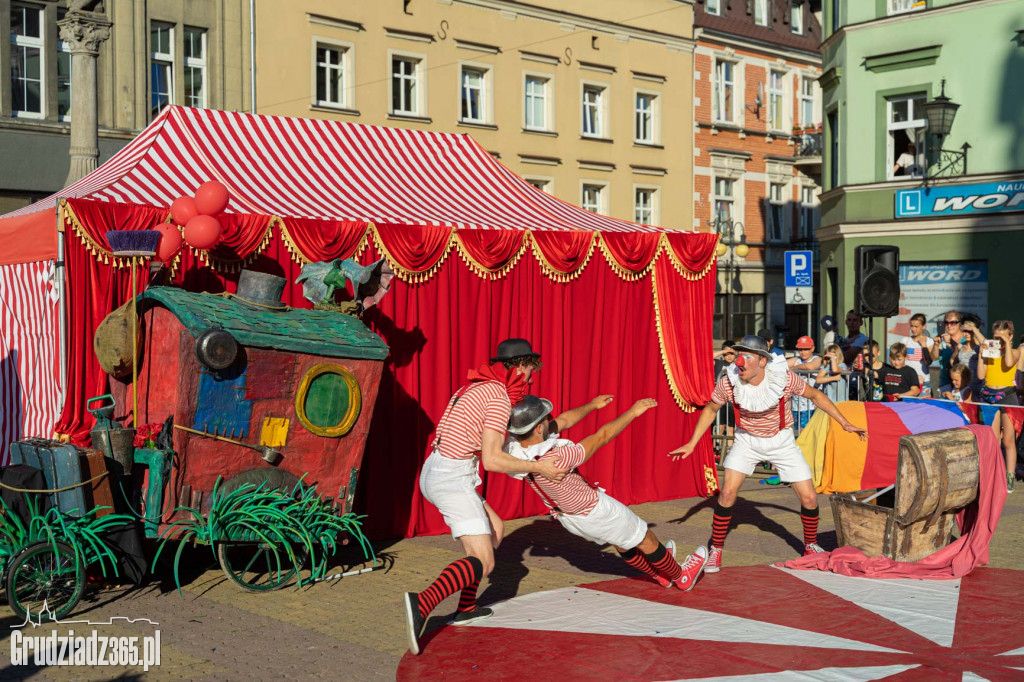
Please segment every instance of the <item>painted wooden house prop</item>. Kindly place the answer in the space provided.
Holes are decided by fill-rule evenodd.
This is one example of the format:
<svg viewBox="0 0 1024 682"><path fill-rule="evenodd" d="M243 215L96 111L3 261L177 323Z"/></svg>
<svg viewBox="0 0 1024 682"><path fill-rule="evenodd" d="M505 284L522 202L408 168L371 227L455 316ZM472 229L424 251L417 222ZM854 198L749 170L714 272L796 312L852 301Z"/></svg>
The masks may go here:
<svg viewBox="0 0 1024 682"><path fill-rule="evenodd" d="M176 429L173 437L178 466L171 480L170 504L206 508L218 476L226 481L250 470L283 470L316 485L321 493L350 508L388 347L357 318L337 312L287 308L278 299L256 300L220 295L193 293L173 287L151 287L140 297L142 345L138 378L138 424L161 422L173 414L175 425L237 441L255 449ZM118 383L112 390L124 413L132 404L130 384Z"/></svg>

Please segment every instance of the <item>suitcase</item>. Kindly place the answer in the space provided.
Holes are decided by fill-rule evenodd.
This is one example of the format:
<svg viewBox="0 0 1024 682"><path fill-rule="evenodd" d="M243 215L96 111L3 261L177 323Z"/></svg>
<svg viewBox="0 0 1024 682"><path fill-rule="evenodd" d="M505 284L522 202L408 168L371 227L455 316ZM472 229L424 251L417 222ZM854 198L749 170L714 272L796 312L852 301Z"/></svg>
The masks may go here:
<svg viewBox="0 0 1024 682"><path fill-rule="evenodd" d="M34 438L15 442L10 445L10 464L23 464L41 470L45 479L47 489L56 489L81 483L83 479L80 461L83 453L81 449L71 444L43 439ZM61 492L49 494L51 505L68 515L80 517L90 508L86 505L84 486L79 486Z"/></svg>

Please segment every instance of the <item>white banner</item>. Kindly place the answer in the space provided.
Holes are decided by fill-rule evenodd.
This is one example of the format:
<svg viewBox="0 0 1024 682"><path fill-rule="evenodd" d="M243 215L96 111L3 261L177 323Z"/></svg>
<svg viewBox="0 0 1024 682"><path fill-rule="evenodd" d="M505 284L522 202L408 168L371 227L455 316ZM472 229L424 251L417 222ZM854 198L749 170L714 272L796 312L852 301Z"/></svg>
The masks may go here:
<svg viewBox="0 0 1024 682"><path fill-rule="evenodd" d="M952 261L943 263L900 263L899 276L901 290L899 316L889 319L887 346L909 335L909 320L912 314L923 313L927 319L927 334L933 337L944 332L942 323L946 312L953 309L978 315L986 325L992 323L988 318L988 273L986 261Z"/></svg>

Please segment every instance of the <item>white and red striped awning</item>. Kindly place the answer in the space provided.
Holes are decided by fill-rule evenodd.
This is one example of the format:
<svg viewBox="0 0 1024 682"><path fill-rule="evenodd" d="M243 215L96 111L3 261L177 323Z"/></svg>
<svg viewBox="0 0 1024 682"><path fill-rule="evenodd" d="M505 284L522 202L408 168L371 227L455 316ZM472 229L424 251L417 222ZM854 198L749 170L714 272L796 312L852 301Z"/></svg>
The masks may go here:
<svg viewBox="0 0 1024 682"><path fill-rule="evenodd" d="M233 194L227 212L439 226L466 229L524 230L578 230L612 232L656 232L662 229L598 215L557 199L537 189L498 162L469 135L418 131L323 120L269 116L170 106L110 161L58 194L0 218L0 239L36 239L22 227L38 223L24 217L54 209L58 198L83 198L122 203L168 206L179 196L192 195L199 185L213 178L225 184ZM4 222L20 227L15 231L4 229Z"/></svg>

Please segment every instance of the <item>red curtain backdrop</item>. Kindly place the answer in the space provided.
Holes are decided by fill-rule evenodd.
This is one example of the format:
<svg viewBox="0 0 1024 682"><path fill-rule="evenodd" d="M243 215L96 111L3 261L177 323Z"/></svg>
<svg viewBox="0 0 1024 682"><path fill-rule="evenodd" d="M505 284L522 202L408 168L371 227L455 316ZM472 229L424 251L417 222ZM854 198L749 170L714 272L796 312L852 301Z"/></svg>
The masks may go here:
<svg viewBox="0 0 1024 682"><path fill-rule="evenodd" d="M566 435L578 440L643 397L657 398L660 408L647 413L583 467L585 474L627 504L708 494L716 487L713 455L707 438L687 462L673 463L666 454L690 437L699 412L680 410L675 398L699 408L711 391L711 310L714 287L714 235L690 235L673 246L682 271L663 252L651 273L628 282L601 257L593 258L570 283L546 272L529 248L505 275L492 280L458 257L443 259L451 231L442 227L372 226L400 269L433 272L424 281L396 282L379 307L368 312L363 320L388 343L391 353L385 369L357 491L357 511L368 514L368 530L378 538L446 532L439 514L419 496L416 481L436 425L451 394L464 382L467 371L488 359L501 339L512 336L528 337L544 358L532 391L551 400L559 411L576 407L605 392L616 396L613 405L587 418ZM107 379L91 354L95 327L109 311L127 300L129 270L109 267L84 240L68 237L69 392L57 430L83 443L94 423L83 408L86 398L107 392ZM286 277L285 303L308 308L295 281L302 269L291 255L296 248L309 260L329 260L360 251L367 225L359 223L287 220L262 241L268 219L235 222L260 235L245 267ZM483 486L487 499L505 519L543 512L542 504L522 483L503 475L487 475ZM175 283L192 291L234 291L238 273L231 268L213 269L186 247L176 263ZM136 207L113 210L101 202L68 202L83 225L109 225L112 216L129 229L145 229L165 219L167 210ZM461 245L487 268L502 268L521 251L524 233L495 232L493 236L468 231ZM548 262L579 269L594 234L539 239ZM613 239L618 266L644 271L659 251L646 240ZM366 264L382 256L374 243L358 259ZM677 396L666 380L666 366L673 372ZM80 205L100 204L92 214Z"/></svg>

